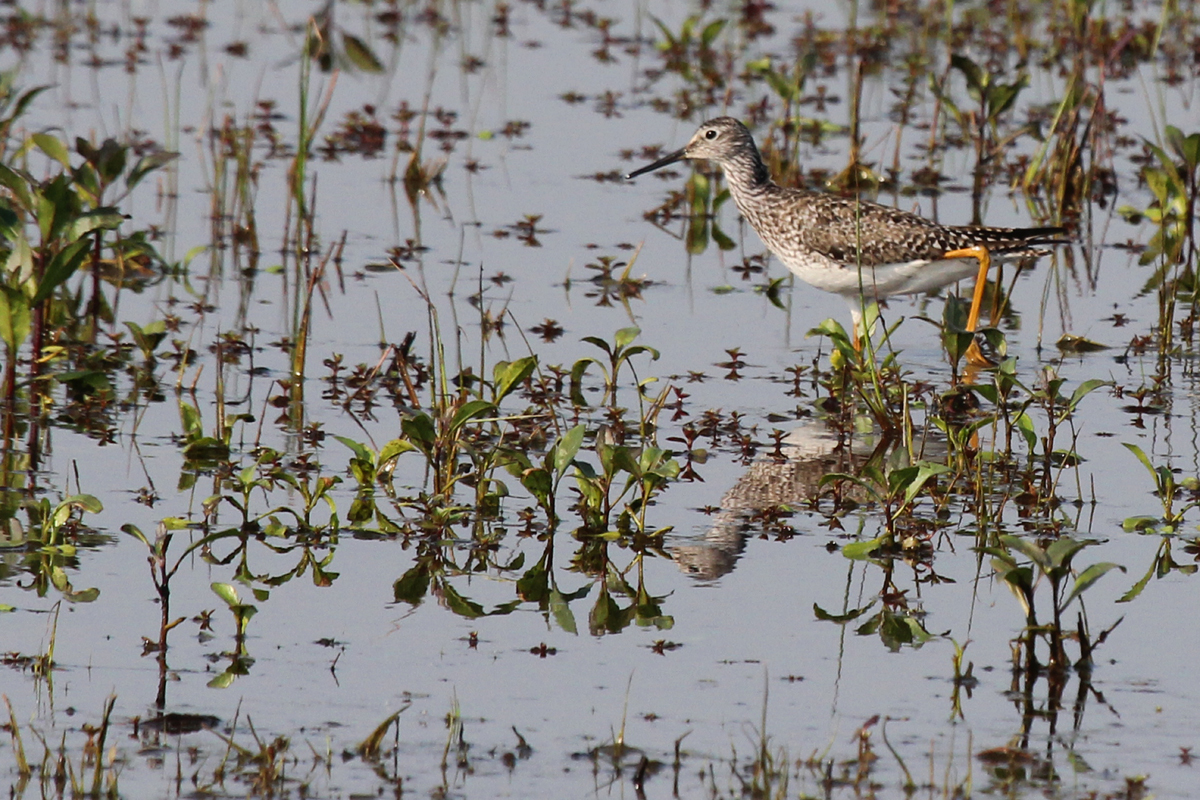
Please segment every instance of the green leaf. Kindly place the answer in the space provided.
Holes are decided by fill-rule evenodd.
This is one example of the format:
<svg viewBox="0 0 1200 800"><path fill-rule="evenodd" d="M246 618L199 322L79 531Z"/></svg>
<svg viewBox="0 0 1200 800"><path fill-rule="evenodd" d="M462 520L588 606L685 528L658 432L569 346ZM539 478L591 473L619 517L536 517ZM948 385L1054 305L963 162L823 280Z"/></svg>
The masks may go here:
<svg viewBox="0 0 1200 800"><path fill-rule="evenodd" d="M1083 398L1100 387L1112 385L1111 381L1095 379L1091 379L1085 381L1076 388L1071 397L1068 405L1072 411L1076 408Z"/></svg>
<svg viewBox="0 0 1200 800"><path fill-rule="evenodd" d="M436 441L437 435L433 421L426 413L419 413L401 420L401 430L408 437L410 441L426 453L431 452Z"/></svg>
<svg viewBox="0 0 1200 800"><path fill-rule="evenodd" d="M124 323L131 333L137 346L149 357L153 357L153 352L166 336L165 320L157 320L147 324L144 328L129 320Z"/></svg>
<svg viewBox="0 0 1200 800"><path fill-rule="evenodd" d="M1157 471L1143 450L1138 445L1131 443L1122 443L1129 451L1133 453L1148 471L1154 479L1157 486L1158 480Z"/></svg>
<svg viewBox="0 0 1200 800"><path fill-rule="evenodd" d="M113 392L113 387L107 374L100 370L81 370L54 374L54 379L60 383L71 387L73 391L86 396L99 396Z"/></svg>
<svg viewBox="0 0 1200 800"><path fill-rule="evenodd" d="M950 61L951 67L960 71L965 76L969 94L978 101L982 96L982 92L984 88L984 80L983 73L979 66L968 57L958 54L953 54Z"/></svg>
<svg viewBox="0 0 1200 800"><path fill-rule="evenodd" d="M969 305L962 299L950 294L947 298L943 308L943 326L947 333L967 333L973 337L973 333L965 330L969 319Z"/></svg>
<svg viewBox="0 0 1200 800"><path fill-rule="evenodd" d="M799 99L800 91L800 87L794 82L779 73L772 71L768 71L763 74L763 76L772 89L782 99L789 102L794 102Z"/></svg>
<svg viewBox="0 0 1200 800"><path fill-rule="evenodd" d="M369 464L374 464L375 456L371 450L362 444L346 437L335 435L335 439L342 444L352 450L356 458Z"/></svg>
<svg viewBox="0 0 1200 800"><path fill-rule="evenodd" d="M36 306L48 298L58 286L71 277L78 268L87 254L91 243L89 239L80 239L65 247L52 258L43 275L42 280L31 302L31 306Z"/></svg>
<svg viewBox="0 0 1200 800"><path fill-rule="evenodd" d="M240 600L236 588L229 583L213 582L210 587L214 592L220 598L231 608L240 605Z"/></svg>
<svg viewBox="0 0 1200 800"><path fill-rule="evenodd" d="M881 640L894 652L904 645L910 645L917 649L933 638L933 634L926 630L916 618L910 616L891 613L885 611L878 629Z"/></svg>
<svg viewBox="0 0 1200 800"><path fill-rule="evenodd" d="M228 688L236 680L237 674L230 671L226 670L215 677L206 684L207 688L222 689Z"/></svg>
<svg viewBox="0 0 1200 800"><path fill-rule="evenodd" d="M876 604L872 601L868 606L852 610L842 615L832 614L824 610L818 605L814 603L813 606L814 614L818 620L829 621L837 623L844 623L852 621L860 617L872 608Z"/></svg>
<svg viewBox="0 0 1200 800"><path fill-rule="evenodd" d="M67 506L80 509L92 513L98 513L103 511L103 505L95 496L88 494L80 494L68 497L62 501L61 506Z"/></svg>
<svg viewBox="0 0 1200 800"><path fill-rule="evenodd" d="M591 344L601 349L611 357L613 353L613 351L608 342L601 338L593 336L582 337L581 341Z"/></svg>
<svg viewBox="0 0 1200 800"><path fill-rule="evenodd" d="M67 601L79 603L87 603L95 601L100 596L100 590L97 588L91 588L77 592L67 588L66 593Z"/></svg>
<svg viewBox="0 0 1200 800"><path fill-rule="evenodd" d="M862 541L849 543L843 546L842 551L843 555L848 558L854 560L861 560L867 558L886 544L889 540L889 534L885 534L867 541Z"/></svg>
<svg viewBox="0 0 1200 800"><path fill-rule="evenodd" d="M711 226L711 233L713 240L721 251L730 251L736 249L738 245L734 240L722 231L718 225L714 221Z"/></svg>
<svg viewBox="0 0 1200 800"><path fill-rule="evenodd" d="M450 432L457 432L464 424L473 419L481 417L494 415L497 410L495 405L489 401L475 400L466 403L460 408L451 421L449 428Z"/></svg>
<svg viewBox="0 0 1200 800"><path fill-rule="evenodd" d="M98 230L115 230L121 225L125 218L123 214L111 209L103 208L81 214L75 217L63 230L63 237L71 242ZM87 244L92 245L90 239Z"/></svg>
<svg viewBox="0 0 1200 800"><path fill-rule="evenodd" d="M245 604L242 604L231 607L235 617L239 634L244 634L249 622L257 613L257 608L253 605ZM266 590L254 590L256 595Z"/></svg>
<svg viewBox="0 0 1200 800"><path fill-rule="evenodd" d="M1142 516L1134 516L1125 519L1122 524L1122 528L1126 532L1154 533L1157 525L1161 521L1158 517Z"/></svg>
<svg viewBox="0 0 1200 800"><path fill-rule="evenodd" d="M10 190L16 199L20 208L27 212L34 213L37 209L37 204L31 190L37 183L35 179L23 170L17 170L0 161L0 185Z"/></svg>
<svg viewBox="0 0 1200 800"><path fill-rule="evenodd" d="M56 137L46 133L33 133L31 138L36 146L46 155L59 163L65 168L70 169L69 152L65 143Z"/></svg>
<svg viewBox="0 0 1200 800"><path fill-rule="evenodd" d="M949 468L944 465L928 462L920 462L916 467L916 474L914 479L908 483L904 496L905 504L911 503L917 494L931 478L950 472Z"/></svg>
<svg viewBox="0 0 1200 800"><path fill-rule="evenodd" d="M1160 555L1156 555L1156 558L1147 571L1129 590L1116 601L1118 603L1126 603L1131 601L1139 596L1148 584L1149 580L1154 576L1160 559ZM1160 554L1162 551L1162 545L1160 545Z"/></svg>
<svg viewBox="0 0 1200 800"><path fill-rule="evenodd" d="M772 305L781 310L786 311L787 309L783 301L782 293L790 276L783 276L770 280L765 286L759 287L763 292Z"/></svg>
<svg viewBox="0 0 1200 800"><path fill-rule="evenodd" d="M10 350L9 357L13 358L31 332L31 309L27 298L20 290L7 286L0 286L0 337Z"/></svg>
<svg viewBox="0 0 1200 800"><path fill-rule="evenodd" d="M428 567L425 563L419 562L401 576L393 585L394 599L398 602L406 602L414 606L419 605L428 591L430 575Z"/></svg>
<svg viewBox="0 0 1200 800"><path fill-rule="evenodd" d="M519 384L523 383L533 372L537 365L537 356L528 356L511 363L502 361L496 364L493 371L494 377L495 403L499 403Z"/></svg>
<svg viewBox="0 0 1200 800"><path fill-rule="evenodd" d="M549 609L552 616L561 629L570 634L577 635L578 631L574 615L560 591L556 587L551 589L549 599Z"/></svg>
<svg viewBox="0 0 1200 800"><path fill-rule="evenodd" d="M381 467L394 459L403 453L412 451L416 449L409 441L402 439L393 439L385 444L381 449L378 456L378 466Z"/></svg>
<svg viewBox="0 0 1200 800"><path fill-rule="evenodd" d="M179 157L180 153L161 151L145 155L138 160L126 178L126 187L132 189L148 174L159 169Z"/></svg>
<svg viewBox="0 0 1200 800"><path fill-rule="evenodd" d="M614 339L617 349L626 347L636 339L641 333L640 328L631 326L620 329L615 333Z"/></svg>
<svg viewBox="0 0 1200 800"><path fill-rule="evenodd" d="M20 219L16 213L8 204L6 199L0 197L0 237L7 241L12 242L24 238Z"/></svg>
<svg viewBox="0 0 1200 800"><path fill-rule="evenodd" d="M1001 535L1000 540L1003 545L1011 550L1015 550L1033 562L1043 572L1049 571L1052 566L1046 551L1035 543L1018 536L1010 535Z"/></svg>
<svg viewBox="0 0 1200 800"><path fill-rule="evenodd" d="M659 350L646 345L635 345L627 348L624 352L621 360L625 361L636 355L643 353L649 353L652 360L657 360L660 356ZM645 380L643 383L649 382Z"/></svg>
<svg viewBox="0 0 1200 800"><path fill-rule="evenodd" d="M391 714L380 724L374 730L354 751L368 762L376 762L379 756L382 743L387 732L398 717L411 706L412 702L407 702L400 708Z"/></svg>
<svg viewBox="0 0 1200 800"><path fill-rule="evenodd" d="M1056 343L1056 347L1061 351L1067 353L1088 353L1097 352L1109 349L1109 345L1104 344L1087 338L1071 334L1063 334Z"/></svg>
<svg viewBox="0 0 1200 800"><path fill-rule="evenodd" d="M105 184L110 185L123 173L129 148L112 138L106 138L102 144L99 150L95 152L94 162Z"/></svg>
<svg viewBox="0 0 1200 800"><path fill-rule="evenodd" d="M553 449L553 466L556 477L561 478L580 450L586 431L586 427L583 423L575 426L560 437Z"/></svg>
<svg viewBox="0 0 1200 800"><path fill-rule="evenodd" d="M674 36L672 31L668 28L664 22L651 15L650 18L654 24L658 26L659 30L662 34L665 41L658 44L659 49L663 50L670 49L677 41Z"/></svg>
<svg viewBox="0 0 1200 800"><path fill-rule="evenodd" d="M191 440L199 438L203 436L202 422L199 410L194 406L184 401L180 401L179 406L181 421L183 427L185 438Z"/></svg>
<svg viewBox="0 0 1200 800"><path fill-rule="evenodd" d="M1161 206L1167 207L1170 203L1172 184L1168 176L1163 170L1149 167L1142 172L1147 185Z"/></svg>
<svg viewBox="0 0 1200 800"><path fill-rule="evenodd" d="M710 47L725 26L727 21L724 17L710 23L703 28L700 38L704 47Z"/></svg>
<svg viewBox="0 0 1200 800"><path fill-rule="evenodd" d="M1063 604L1064 609L1079 595L1091 586L1105 574L1115 568L1125 572L1126 570L1124 566L1111 562L1101 562L1089 566L1079 574L1072 589Z"/></svg>
<svg viewBox="0 0 1200 800"><path fill-rule="evenodd" d="M347 60L355 67L365 72L372 73L378 73L384 71L384 66L365 42L353 35L343 33L342 37Z"/></svg>
<svg viewBox="0 0 1200 800"><path fill-rule="evenodd" d="M1054 567L1069 567L1071 561L1078 552L1089 545L1095 544L1094 540L1081 540L1073 539L1068 536L1063 536L1051 543L1045 550L1049 563Z"/></svg>
<svg viewBox="0 0 1200 800"><path fill-rule="evenodd" d="M441 597L448 609L462 617L473 619L486 616L486 612L481 605L459 594L448 583L442 582L440 586Z"/></svg>
<svg viewBox="0 0 1200 800"><path fill-rule="evenodd" d="M94 166L86 162L70 171L76 187L87 199L91 203L98 203L102 192L100 178Z"/></svg>
<svg viewBox="0 0 1200 800"><path fill-rule="evenodd" d="M545 558L524 573L516 582L517 595L522 601L540 604L548 598L549 574L545 566Z"/></svg>
<svg viewBox="0 0 1200 800"><path fill-rule="evenodd" d="M833 346L844 360L852 364L858 358L858 353L854 347L851 336L837 320L830 318L825 320L818 326L808 331L805 337L822 336L829 338ZM873 302L867 309L878 308ZM864 317L865 322L870 317Z"/></svg>
<svg viewBox="0 0 1200 800"><path fill-rule="evenodd" d="M1200 163L1200 133L1194 133L1185 137L1177 127L1168 124L1165 128L1165 137L1170 147L1185 163L1189 171L1195 170Z"/></svg>
<svg viewBox="0 0 1200 800"><path fill-rule="evenodd" d="M594 363L604 368L597 360L589 357L576 361L571 370L570 383L570 397L573 405L581 407L588 405L582 391L582 383L583 377L589 366ZM607 349L607 343L603 344Z"/></svg>
<svg viewBox="0 0 1200 800"><path fill-rule="evenodd" d="M1038 439L1036 431L1031 417L1023 411L1012 421L1016 428L1022 435L1031 454L1036 450Z"/></svg>
<svg viewBox="0 0 1200 800"><path fill-rule="evenodd" d="M1027 75L1021 75L1018 80L1010 84L1002 84L989 88L987 94L989 119L994 122L1006 111L1011 107L1022 90L1028 86L1029 79Z"/></svg>
<svg viewBox="0 0 1200 800"><path fill-rule="evenodd" d="M49 85L42 85L28 90L19 96L13 107L12 113L5 119L0 122L10 123L14 121L23 114L29 105L39 94L53 87Z"/></svg>
<svg viewBox="0 0 1200 800"><path fill-rule="evenodd" d="M548 505L550 495L553 490L553 483L550 474L544 468L533 468L525 471L521 478L522 485L543 505Z"/></svg>
<svg viewBox="0 0 1200 800"><path fill-rule="evenodd" d="M127 523L121 527L122 531L136 538L148 547L152 547L150 542L142 531L136 526L131 523Z"/></svg>

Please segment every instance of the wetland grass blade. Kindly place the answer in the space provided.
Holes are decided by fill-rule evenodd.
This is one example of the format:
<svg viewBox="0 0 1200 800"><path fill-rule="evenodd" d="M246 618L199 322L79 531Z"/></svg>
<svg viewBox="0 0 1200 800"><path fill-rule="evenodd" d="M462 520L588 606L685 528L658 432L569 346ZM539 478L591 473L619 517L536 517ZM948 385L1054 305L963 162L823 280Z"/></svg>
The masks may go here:
<svg viewBox="0 0 1200 800"><path fill-rule="evenodd" d="M29 776L32 772L27 760L20 732L20 728L10 701L6 694L2 696L9 714L10 735L13 741L13 751L18 772L23 778Z"/></svg>
<svg viewBox="0 0 1200 800"><path fill-rule="evenodd" d="M411 700L390 715L379 725L356 747L355 752L366 761L373 761L379 758L381 741L387 732L398 719L400 715L412 705Z"/></svg>

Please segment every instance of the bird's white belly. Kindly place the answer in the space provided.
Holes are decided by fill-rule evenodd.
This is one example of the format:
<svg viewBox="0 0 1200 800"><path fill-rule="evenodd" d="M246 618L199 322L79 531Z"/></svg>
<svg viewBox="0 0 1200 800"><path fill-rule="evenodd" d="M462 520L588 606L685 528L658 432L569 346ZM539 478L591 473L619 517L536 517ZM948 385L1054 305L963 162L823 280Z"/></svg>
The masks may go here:
<svg viewBox="0 0 1200 800"><path fill-rule="evenodd" d="M977 259L921 260L870 267L843 266L827 260L809 260L786 264L798 278L824 291L856 297L860 294L880 299L892 296L927 292L975 275L979 265Z"/></svg>

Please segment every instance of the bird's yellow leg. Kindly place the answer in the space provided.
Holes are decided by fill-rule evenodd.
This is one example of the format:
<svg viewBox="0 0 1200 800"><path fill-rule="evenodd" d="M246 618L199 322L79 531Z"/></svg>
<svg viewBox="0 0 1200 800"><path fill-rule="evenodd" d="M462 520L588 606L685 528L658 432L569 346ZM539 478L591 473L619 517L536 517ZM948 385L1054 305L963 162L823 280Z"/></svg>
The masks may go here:
<svg viewBox="0 0 1200 800"><path fill-rule="evenodd" d="M952 251L945 254L943 258L976 258L979 263L979 268L966 328L968 332L975 332L978 326L988 272L990 268L990 254L986 247L979 245ZM972 341L966 353L968 363L975 366L983 367L990 366L991 362L983 355L976 341Z"/></svg>
<svg viewBox="0 0 1200 800"><path fill-rule="evenodd" d="M979 263L979 269L966 329L969 332L974 332L978 325L986 282L988 272L990 268L990 254L986 247L977 245L972 247L954 250L944 254L943 258L947 259L956 258L976 258Z"/></svg>

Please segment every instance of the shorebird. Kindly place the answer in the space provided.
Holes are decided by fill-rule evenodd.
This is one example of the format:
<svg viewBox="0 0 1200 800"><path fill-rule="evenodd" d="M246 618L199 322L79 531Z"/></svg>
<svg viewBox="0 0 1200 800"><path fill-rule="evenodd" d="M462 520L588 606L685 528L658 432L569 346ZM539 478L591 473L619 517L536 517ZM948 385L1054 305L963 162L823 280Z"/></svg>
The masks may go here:
<svg viewBox="0 0 1200 800"><path fill-rule="evenodd" d="M871 303L891 296L931 291L977 274L967 329L974 332L978 323L987 273L992 262L1002 263L1047 255L1036 246L1068 243L1062 227L1010 228L942 225L913 213L867 201L802 189L781 187L773 181L749 130L733 117L719 117L703 123L685 147L625 175L627 180L682 160L709 160L721 166L737 207L768 248L800 279L822 290L835 293L847 299L854 321L856 343L863 309Z"/></svg>

